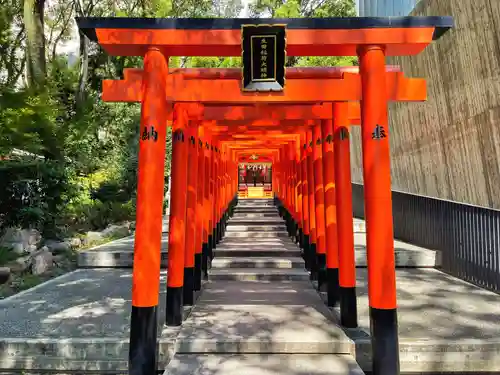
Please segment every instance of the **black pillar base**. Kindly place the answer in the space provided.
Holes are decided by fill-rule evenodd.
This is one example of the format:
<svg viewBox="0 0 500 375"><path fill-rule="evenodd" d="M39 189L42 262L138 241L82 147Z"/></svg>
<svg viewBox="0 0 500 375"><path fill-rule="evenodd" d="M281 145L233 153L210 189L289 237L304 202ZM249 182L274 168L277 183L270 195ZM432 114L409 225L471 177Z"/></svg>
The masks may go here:
<svg viewBox="0 0 500 375"><path fill-rule="evenodd" d="M131 319L129 357L129 374L134 375L144 375L155 374L157 370L156 354L157 352L157 306L149 307L140 307L132 306Z"/></svg>
<svg viewBox="0 0 500 375"><path fill-rule="evenodd" d="M317 280L318 276L318 267L316 253L316 245L315 243L311 243L309 247L310 273L310 280Z"/></svg>
<svg viewBox="0 0 500 375"><path fill-rule="evenodd" d="M397 309L382 310L370 307L370 320L372 348L372 356L373 360L372 371L373 375L400 375L399 350L397 320Z"/></svg>
<svg viewBox="0 0 500 375"><path fill-rule="evenodd" d="M341 325L347 328L358 328L357 315L357 306L356 287L339 287L340 303Z"/></svg>
<svg viewBox="0 0 500 375"><path fill-rule="evenodd" d="M183 297L183 305L186 306L192 306L194 303L194 268L192 267L188 267L184 268L184 274Z"/></svg>
<svg viewBox="0 0 500 375"><path fill-rule="evenodd" d="M208 239L208 250L207 255L208 253L209 266L210 268L210 260L213 259L213 252L214 246L213 235L211 234L209 234Z"/></svg>
<svg viewBox="0 0 500 375"><path fill-rule="evenodd" d="M194 290L197 291L201 290L202 270L202 253L196 253L195 256L194 278Z"/></svg>
<svg viewBox="0 0 500 375"><path fill-rule="evenodd" d="M303 245L304 255L305 266L307 270L310 270L311 266L310 257L310 242L309 235L305 235L304 233Z"/></svg>
<svg viewBox="0 0 500 375"><path fill-rule="evenodd" d="M165 324L168 326L179 326L182 324L183 316L183 287L171 287L167 286L166 299L166 320Z"/></svg>
<svg viewBox="0 0 500 375"><path fill-rule="evenodd" d="M326 267L326 254L317 254L318 277L318 291L322 290L327 281L327 277L326 272L327 274Z"/></svg>
<svg viewBox="0 0 500 375"><path fill-rule="evenodd" d="M217 223L213 230L211 237L212 241L211 254L210 252L211 258L209 259L213 259L213 250L216 249L217 243Z"/></svg>
<svg viewBox="0 0 500 375"><path fill-rule="evenodd" d="M295 229L295 242L296 244L300 244L301 240L301 231L302 231L297 223L296 222Z"/></svg>
<svg viewBox="0 0 500 375"><path fill-rule="evenodd" d="M304 236L302 228L299 228L299 232L298 234L299 240L298 242L300 247L303 248L304 246Z"/></svg>
<svg viewBox="0 0 500 375"><path fill-rule="evenodd" d="M327 268L326 272L327 290L328 302L327 303L329 307L334 307L338 304L340 299L339 282L339 268Z"/></svg>
<svg viewBox="0 0 500 375"><path fill-rule="evenodd" d="M209 249L208 251L209 246L208 243L203 243L202 246L202 261L201 265L203 277L205 280L208 279L208 265Z"/></svg>
<svg viewBox="0 0 500 375"><path fill-rule="evenodd" d="M221 237L220 235L221 231L221 226L220 222L221 221L217 222L214 233L215 243L218 244L219 244Z"/></svg>

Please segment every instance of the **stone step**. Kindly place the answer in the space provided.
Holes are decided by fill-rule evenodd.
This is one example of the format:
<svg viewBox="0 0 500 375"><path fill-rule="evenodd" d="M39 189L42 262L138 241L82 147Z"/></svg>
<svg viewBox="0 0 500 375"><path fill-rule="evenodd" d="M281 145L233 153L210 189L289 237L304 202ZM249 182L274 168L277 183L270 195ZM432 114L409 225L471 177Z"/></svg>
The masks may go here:
<svg viewBox="0 0 500 375"><path fill-rule="evenodd" d="M254 201L245 201L240 203L235 207L243 207L262 206L269 206L276 207L272 201L268 202Z"/></svg>
<svg viewBox="0 0 500 375"><path fill-rule="evenodd" d="M287 246L298 248L298 246L291 239L287 237L265 238L243 238L229 237L225 237L218 246L226 245L229 246L265 246L269 245L274 246Z"/></svg>
<svg viewBox="0 0 500 375"><path fill-rule="evenodd" d="M235 232L258 231L270 232L275 231L286 231L286 226L282 224L280 225L272 225L267 224L261 225L243 225L235 224L231 222L229 222L227 227L226 228L226 232Z"/></svg>
<svg viewBox="0 0 500 375"><path fill-rule="evenodd" d="M253 210L246 212L235 212L231 220L236 219L241 219L260 218L267 218L280 219L282 220L277 211L261 212L254 212Z"/></svg>
<svg viewBox="0 0 500 375"><path fill-rule="evenodd" d="M183 323L181 331L176 340L176 354L230 354L234 353L245 354L342 354L355 354L354 343L339 326L335 324L335 316L325 305L310 281L297 281L267 282L213 281L210 276L206 287L188 319ZM291 371L289 375L299 375L299 372ZM211 269L210 273L219 271Z"/></svg>
<svg viewBox="0 0 500 375"><path fill-rule="evenodd" d="M235 207L244 207L263 206L267 206L276 207L272 201L265 202L257 201L245 201L240 203Z"/></svg>
<svg viewBox="0 0 500 375"><path fill-rule="evenodd" d="M240 257L258 257L275 256L296 257L301 255L300 249L295 245L291 243L284 243L276 242L269 244L256 245L255 240L247 243L231 243L221 242L214 251L217 256ZM113 250L104 250L100 251L94 250L82 251L78 253L77 264L79 268L132 268L133 264L133 246L127 249ZM431 250L415 247L401 249L396 244L395 249L395 263L397 268L432 268L441 266L441 258L439 252ZM355 258L357 268L366 268L367 264L366 259L366 248L361 245L355 245ZM168 254L166 249L161 251L161 267L165 269L168 265Z"/></svg>
<svg viewBox="0 0 500 375"><path fill-rule="evenodd" d="M272 216L274 217L233 217L228 221L228 225L284 225L285 221L281 218Z"/></svg>
<svg viewBox="0 0 500 375"><path fill-rule="evenodd" d="M259 212L272 213L276 213L276 215L278 215L278 211L276 207L272 206L242 206L244 207L239 206L241 207L236 207L234 210L235 213L246 213Z"/></svg>
<svg viewBox="0 0 500 375"><path fill-rule="evenodd" d="M134 258L133 247L129 249L101 251L93 250L79 252L77 258L77 264L78 268L132 268ZM161 259L160 268L167 268L168 264L168 251L162 249L161 254Z"/></svg>
<svg viewBox="0 0 500 375"><path fill-rule="evenodd" d="M271 238L288 237L288 233L284 230L280 231L254 232L232 232L230 231L225 233L225 238Z"/></svg>
<svg viewBox="0 0 500 375"><path fill-rule="evenodd" d="M242 258L251 257L300 257L301 253L300 249L292 250L286 248L280 247L272 247L268 246L262 247L230 247L232 248L218 246L214 251L215 258L222 257L244 257Z"/></svg>
<svg viewBox="0 0 500 375"><path fill-rule="evenodd" d="M176 354L167 367L163 375L206 375L210 374L225 375L297 375L301 374L314 375L360 375L364 374L361 369L351 355L345 354L329 355L323 354L207 354Z"/></svg>
<svg viewBox="0 0 500 375"><path fill-rule="evenodd" d="M256 269L240 268L227 268L225 269L211 269L209 272L209 279L212 281L239 281L243 282L260 281L309 281L309 274L306 270L296 269L287 269L265 268Z"/></svg>
<svg viewBox="0 0 500 375"><path fill-rule="evenodd" d="M304 269L304 260L299 257L262 257L258 258L254 257L242 257L238 258L232 257L215 257L212 262L212 269L233 268L268 268L289 269L293 268L298 269Z"/></svg>

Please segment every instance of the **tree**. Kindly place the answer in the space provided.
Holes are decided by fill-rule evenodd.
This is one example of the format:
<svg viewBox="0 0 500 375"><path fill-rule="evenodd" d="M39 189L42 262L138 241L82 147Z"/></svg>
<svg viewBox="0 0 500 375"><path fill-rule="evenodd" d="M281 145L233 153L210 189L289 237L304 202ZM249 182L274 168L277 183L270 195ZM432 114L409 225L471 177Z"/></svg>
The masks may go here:
<svg viewBox="0 0 500 375"><path fill-rule="evenodd" d="M46 68L45 45L44 20L45 0L24 0L24 23L27 35L26 51L27 59L27 80L29 87L37 91L43 89L46 81Z"/></svg>

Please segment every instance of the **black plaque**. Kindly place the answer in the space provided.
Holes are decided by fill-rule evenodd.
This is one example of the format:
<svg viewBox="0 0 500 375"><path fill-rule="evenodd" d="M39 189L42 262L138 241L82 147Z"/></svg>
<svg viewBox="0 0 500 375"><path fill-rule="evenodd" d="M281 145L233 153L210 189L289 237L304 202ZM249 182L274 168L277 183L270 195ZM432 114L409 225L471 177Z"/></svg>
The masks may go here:
<svg viewBox="0 0 500 375"><path fill-rule="evenodd" d="M283 91L285 83L286 32L285 25L242 25L242 46L243 78L242 87L243 91Z"/></svg>

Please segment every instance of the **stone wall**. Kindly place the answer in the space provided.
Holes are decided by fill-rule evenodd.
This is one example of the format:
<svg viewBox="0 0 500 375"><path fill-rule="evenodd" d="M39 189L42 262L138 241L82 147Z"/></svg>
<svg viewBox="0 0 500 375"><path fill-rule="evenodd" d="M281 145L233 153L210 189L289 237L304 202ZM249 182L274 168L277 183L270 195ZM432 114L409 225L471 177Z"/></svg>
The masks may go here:
<svg viewBox="0 0 500 375"><path fill-rule="evenodd" d="M396 103L390 105L390 128L392 161L392 185L394 190L429 196L500 209L500 0L422 0L412 12L411 16L428 15L452 15L455 19L456 27L418 56L398 58L388 58L388 64L399 64L407 77L426 77L428 84L428 101L424 103ZM360 129L352 128L352 152L353 182L362 183Z"/></svg>

